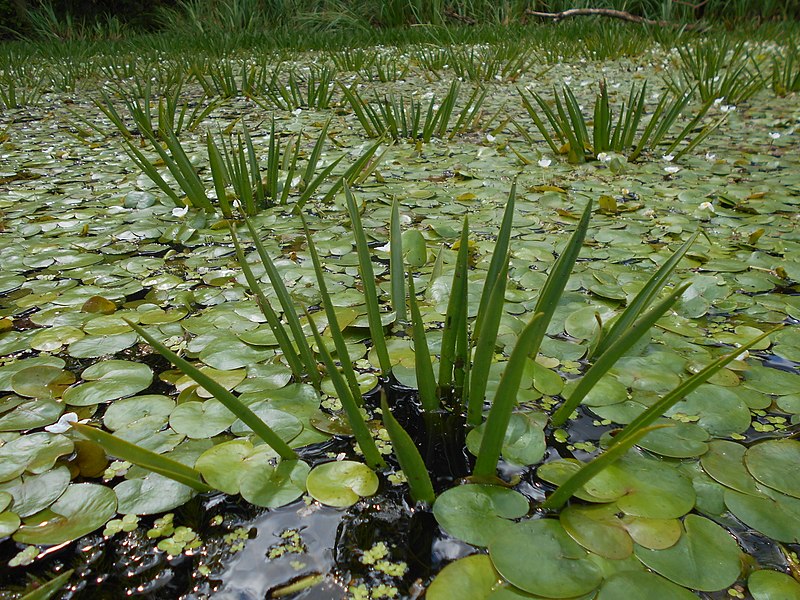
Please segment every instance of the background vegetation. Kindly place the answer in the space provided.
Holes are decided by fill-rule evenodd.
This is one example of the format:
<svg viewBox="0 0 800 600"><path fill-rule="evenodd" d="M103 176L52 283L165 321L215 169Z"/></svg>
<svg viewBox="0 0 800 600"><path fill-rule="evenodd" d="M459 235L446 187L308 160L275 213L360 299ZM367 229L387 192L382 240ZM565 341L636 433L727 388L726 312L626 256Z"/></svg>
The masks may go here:
<svg viewBox="0 0 800 600"><path fill-rule="evenodd" d="M800 5L794 0L609 0L384 0L111 0L0 0L0 35L7 37L76 39L118 37L125 33L164 30L194 34L215 29L268 33L290 25L313 29L355 29L398 27L413 25L476 24L505 25L532 21L528 10L555 12L573 8L611 8L650 18L689 21L704 19L729 23L746 20L796 19L800 14Z"/></svg>

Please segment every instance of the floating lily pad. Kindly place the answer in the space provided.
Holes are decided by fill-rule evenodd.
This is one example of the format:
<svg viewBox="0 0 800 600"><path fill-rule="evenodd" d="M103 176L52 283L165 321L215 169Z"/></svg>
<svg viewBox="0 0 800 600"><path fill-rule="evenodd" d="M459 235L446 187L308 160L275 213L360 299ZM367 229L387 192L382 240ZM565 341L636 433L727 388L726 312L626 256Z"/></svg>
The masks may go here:
<svg viewBox="0 0 800 600"><path fill-rule="evenodd" d="M37 475L24 475L20 478L0 485L0 490L11 494L13 498L12 510L21 517L27 517L48 507L65 491L71 480L69 468L62 466Z"/></svg>
<svg viewBox="0 0 800 600"><path fill-rule="evenodd" d="M17 371L11 378L11 386L14 392L22 396L43 399L49 399L60 398L66 388L75 381L75 376L71 372L50 366L34 366Z"/></svg>
<svg viewBox="0 0 800 600"><path fill-rule="evenodd" d="M687 515L684 521L684 534L674 546L663 550L651 550L639 547L635 549L636 555L646 566L679 585L689 588L704 591L716 591L726 588L738 579L741 568L741 551L732 536L724 529L708 519L695 515Z"/></svg>
<svg viewBox="0 0 800 600"><path fill-rule="evenodd" d="M757 483L745 466L744 461L746 447L738 443L722 440L715 440L709 444L709 450L701 459L701 466L711 477L720 483L735 490L748 494L760 495L757 487Z"/></svg>
<svg viewBox="0 0 800 600"><path fill-rule="evenodd" d="M132 332L105 335L88 335L70 344L67 350L70 356L77 358L98 358L103 356L112 355L131 347L136 343L138 336Z"/></svg>
<svg viewBox="0 0 800 600"><path fill-rule="evenodd" d="M247 440L231 440L214 446L202 453L197 460L195 467L209 484L219 490L229 494L239 493L242 480L253 476L261 470L271 471L278 456L266 443L255 446Z"/></svg>
<svg viewBox="0 0 800 600"><path fill-rule="evenodd" d="M780 542L793 543L800 543L800 500L777 492L764 490L756 495L739 492L732 489L726 489L724 495L725 503L729 510L740 520L754 529Z"/></svg>
<svg viewBox="0 0 800 600"><path fill-rule="evenodd" d="M251 405L250 409L274 431L284 441L289 442L301 432L303 428L302 424L298 418L287 412L274 409L271 402L267 401ZM252 431L241 420L236 419L230 428L232 433L241 436L252 434Z"/></svg>
<svg viewBox="0 0 800 600"><path fill-rule="evenodd" d="M163 513L178 507L189 501L197 493L192 488L160 475L151 473L143 478L124 481L114 487L113 492L118 500L118 513L123 514L131 514L142 515Z"/></svg>
<svg viewBox="0 0 800 600"><path fill-rule="evenodd" d="M428 600L449 600L453 598L459 598L459 600L487 600L497 583L498 575L488 555L479 554L465 557L449 564L438 574L428 588L425 595Z"/></svg>
<svg viewBox="0 0 800 600"><path fill-rule="evenodd" d="M680 423L663 419L657 424L667 424L668 427L651 431L643 436L637 445L659 455L674 458L690 458L699 456L705 453L708 449L707 441L710 437L707 431L700 426L690 423Z"/></svg>
<svg viewBox="0 0 800 600"><path fill-rule="evenodd" d="M7 511L5 512L0 512L0 538L4 538L12 535L19 527L21 522L19 516L12 512Z"/></svg>
<svg viewBox="0 0 800 600"><path fill-rule="evenodd" d="M788 575L777 571L765 570L757 570L752 573L748 579L748 589L754 600L800 600L800 583L796 580Z"/></svg>
<svg viewBox="0 0 800 600"><path fill-rule="evenodd" d="M160 429L166 423L175 406L175 401L164 395L143 395L125 398L114 401L106 410L103 416L103 422L106 427L113 431L119 430L146 420L156 430Z"/></svg>
<svg viewBox="0 0 800 600"><path fill-rule="evenodd" d="M540 519L515 524L493 540L489 547L489 555L497 571L508 581L524 591L549 598L570 598L588 593L598 587L603 578L601 570L589 557L589 553L573 540L556 520L550 519Z"/></svg>
<svg viewBox="0 0 800 600"><path fill-rule="evenodd" d="M89 367L82 372L81 376L87 383L77 385L64 392L64 400L67 404L75 406L88 406L106 402L135 394L147 388L151 384L153 375L149 367L145 364L120 360L110 360L97 363Z"/></svg>
<svg viewBox="0 0 800 600"><path fill-rule="evenodd" d="M498 486L475 484L454 487L442 493L436 500L433 506L433 513L441 527L450 535L477 546L487 546L495 536L501 534L513 523L509 520L524 516L530 508L528 500L518 492Z"/></svg>
<svg viewBox="0 0 800 600"><path fill-rule="evenodd" d="M543 458L546 448L546 444L543 431L545 422L541 413L513 413L511 417L505 435L501 451L504 459L509 462L519 465L530 465L538 463ZM473 455L477 455L482 440L485 427L485 423L469 432L466 441L468 448Z"/></svg>
<svg viewBox="0 0 800 600"><path fill-rule="evenodd" d="M642 571L626 571L614 575L606 580L601 587L595 600L618 600L626 598L657 598L661 600L693 600L697 597L689 591L656 574Z"/></svg>
<svg viewBox="0 0 800 600"><path fill-rule="evenodd" d="M57 357L49 356L39 356L41 357L28 358L15 361L0 367L0 390L12 391L13 387L11 382L14 375L22 370L33 367L53 367L59 369L63 369L66 364L64 360Z"/></svg>
<svg viewBox="0 0 800 600"><path fill-rule="evenodd" d="M88 483L80 483L70 485L57 501L52 504L44 519L34 524L23 524L12 538L19 543L53 545L71 541L89 533L102 526L117 512L117 499L113 491L105 486Z"/></svg>
<svg viewBox="0 0 800 600"><path fill-rule="evenodd" d="M57 421L65 409L65 403L50 399L39 400L33 399L21 403L12 410L0 417L0 431L20 431L49 425Z"/></svg>
<svg viewBox="0 0 800 600"><path fill-rule="evenodd" d="M40 432L19 437L0 446L0 482L8 481L20 475L26 471L36 474L42 473L50 469L59 457L72 452L73 448L73 442L65 436Z"/></svg>
<svg viewBox="0 0 800 600"><path fill-rule="evenodd" d="M306 480L311 469L305 462L298 460L281 460L277 466L253 470L241 477L240 484L240 491L243 498L249 502L258 506L276 508L290 503L299 498L306 491Z"/></svg>
<svg viewBox="0 0 800 600"><path fill-rule="evenodd" d="M232 413L221 403L215 399L211 399L204 401L191 401L180 404L173 410L169 417L170 426L179 433L185 434L190 438L210 438L228 429L236 420L236 416Z"/></svg>
<svg viewBox="0 0 800 600"><path fill-rule="evenodd" d="M795 498L800 498L800 478L788 476L787 474L795 472L800 464L800 442L792 439L781 439L779 440L768 440L754 445L747 449L744 455L744 462L749 472L761 483Z"/></svg>
<svg viewBox="0 0 800 600"><path fill-rule="evenodd" d="M618 560L623 559L631 555L633 551L633 542L618 514L619 510L614 503L597 506L569 506L562 511L559 518L564 529L575 541L588 550L606 558Z"/></svg>
<svg viewBox="0 0 800 600"><path fill-rule="evenodd" d="M379 481L375 473L364 464L352 461L333 461L316 466L309 474L306 483L309 494L315 499L324 504L335 507L349 507L363 497L372 496L377 490Z"/></svg>

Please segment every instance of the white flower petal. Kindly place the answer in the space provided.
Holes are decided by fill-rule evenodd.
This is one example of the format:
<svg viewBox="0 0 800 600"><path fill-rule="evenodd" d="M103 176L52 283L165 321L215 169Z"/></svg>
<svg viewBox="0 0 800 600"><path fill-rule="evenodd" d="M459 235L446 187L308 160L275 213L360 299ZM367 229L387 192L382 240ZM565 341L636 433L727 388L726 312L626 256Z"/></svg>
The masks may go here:
<svg viewBox="0 0 800 600"><path fill-rule="evenodd" d="M63 433L71 429L71 423L78 422L78 417L76 413L72 412L69 412L62 415L57 422L44 428L47 431L51 433Z"/></svg>

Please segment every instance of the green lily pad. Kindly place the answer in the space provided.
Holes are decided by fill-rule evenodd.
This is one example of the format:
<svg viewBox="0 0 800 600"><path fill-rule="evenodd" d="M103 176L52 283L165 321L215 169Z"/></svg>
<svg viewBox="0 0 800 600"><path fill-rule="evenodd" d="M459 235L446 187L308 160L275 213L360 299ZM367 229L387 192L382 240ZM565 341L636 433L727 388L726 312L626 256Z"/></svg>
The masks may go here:
<svg viewBox="0 0 800 600"><path fill-rule="evenodd" d="M0 417L0 431L19 431L42 427L55 423L65 410L65 403L50 399L31 399L18 405L12 410Z"/></svg>
<svg viewBox="0 0 800 600"><path fill-rule="evenodd" d="M180 404L173 410L169 417L170 426L176 431L195 439L210 438L228 429L236 420L236 416L227 409L222 403L215 399L210 399L205 401L191 401Z"/></svg>
<svg viewBox="0 0 800 600"><path fill-rule="evenodd" d="M672 458L690 458L699 456L705 453L708 449L707 441L710 437L707 431L700 426L690 423L683 423L662 419L656 424L666 424L670 426L649 432L643 436L637 445L656 454Z"/></svg>
<svg viewBox="0 0 800 600"><path fill-rule="evenodd" d="M17 371L11 378L11 386L14 392L22 396L41 399L51 399L60 398L68 386L75 382L75 377L73 373L53 366L34 366Z"/></svg>
<svg viewBox="0 0 800 600"><path fill-rule="evenodd" d="M151 472L143 478L124 481L116 485L113 490L118 500L118 513L123 514L131 514L142 515L163 513L178 507L189 501L197 493L192 488L165 477Z"/></svg>
<svg viewBox="0 0 800 600"><path fill-rule="evenodd" d="M4 512L0 512L0 538L4 538L12 535L19 528L21 521L18 515L9 511Z"/></svg>
<svg viewBox="0 0 800 600"><path fill-rule="evenodd" d="M48 507L65 491L71 480L69 468L62 466L37 475L24 475L20 478L0 485L0 490L11 494L13 498L12 510L21 517L28 517Z"/></svg>
<svg viewBox="0 0 800 600"><path fill-rule="evenodd" d="M800 600L800 584L797 580L782 572L767 570L757 570L752 573L748 579L748 589L754 600Z"/></svg>
<svg viewBox="0 0 800 600"><path fill-rule="evenodd" d="M109 360L94 364L83 371L81 376L87 383L74 386L65 391L63 399L68 405L77 406L89 406L136 394L150 386L153 375L151 369L145 364L121 360Z"/></svg>
<svg viewBox="0 0 800 600"><path fill-rule="evenodd" d="M552 519L539 519L515 524L493 540L489 547L489 555L497 571L513 585L529 593L550 598L570 598L588 593L598 587L602 580L601 570L589 557L589 553L573 540L558 522Z"/></svg>
<svg viewBox="0 0 800 600"><path fill-rule="evenodd" d="M132 332L104 335L88 335L70 344L67 350L70 356L77 358L98 358L104 356L116 354L132 346L137 342L138 336Z"/></svg>
<svg viewBox="0 0 800 600"><path fill-rule="evenodd" d="M158 430L167 422L171 413L175 407L175 401L164 395L140 395L116 400L107 408L103 416L103 423L108 429L115 431L138 424L145 420L152 425L153 430Z"/></svg>
<svg viewBox="0 0 800 600"><path fill-rule="evenodd" d="M59 457L72 452L74 443L66 436L40 432L19 437L0 446L0 482L8 481L15 478L26 471L36 474L42 473L50 469Z"/></svg>
<svg viewBox="0 0 800 600"><path fill-rule="evenodd" d="M270 401L265 401L251 405L250 409L270 427L284 441L289 442L301 432L303 428L302 424L298 418L287 412L275 409ZM252 434L252 431L241 420L236 419L230 428L235 435L244 436Z"/></svg>
<svg viewBox="0 0 800 600"><path fill-rule="evenodd" d="M636 544L649 549L659 550L671 547L680 539L682 532L682 527L679 519L652 519L625 515L622 519L622 524Z"/></svg>
<svg viewBox="0 0 800 600"><path fill-rule="evenodd" d="M599 591L596 600L619 600L625 598L657 598L661 600L693 600L697 597L689 591L656 574L643 571L625 571L614 575L604 582Z"/></svg>
<svg viewBox="0 0 800 600"><path fill-rule="evenodd" d="M635 549L636 555L646 566L679 585L689 588L704 591L716 591L728 587L738 579L741 569L741 551L733 537L724 529L712 521L700 516L689 514L684 520L684 534L674 546L663 550L652 550L639 547Z"/></svg>
<svg viewBox="0 0 800 600"><path fill-rule="evenodd" d="M243 476L240 481L240 491L243 498L249 502L258 506L276 508L291 503L300 497L306 490L306 480L311 469L305 462L298 460L281 460L277 466L253 470Z"/></svg>
<svg viewBox="0 0 800 600"><path fill-rule="evenodd" d="M748 494L760 495L756 481L745 466L744 459L747 448L741 444L724 440L715 440L709 444L709 451L701 459L700 463L704 471L715 480L727 487Z"/></svg>
<svg viewBox="0 0 800 600"><path fill-rule="evenodd" d="M200 471L207 483L215 488L228 494L235 494L239 493L242 480L253 476L261 470L273 470L273 464L278 455L266 443L255 446L247 440L238 439L221 443L210 448L201 454L196 461L195 468Z"/></svg>
<svg viewBox="0 0 800 600"><path fill-rule="evenodd" d="M0 367L0 390L11 391L13 390L11 382L13 376L18 372L26 368L48 366L63 369L66 364L64 360L57 357L49 356L36 357L18 360Z"/></svg>
<svg viewBox="0 0 800 600"><path fill-rule="evenodd" d="M754 445L747 449L744 455L744 462L749 472L761 483L778 491L796 498L800 498L800 480L796 477L787 477L787 474L794 472L800 464L800 442L792 439L781 439L779 440L768 440Z"/></svg>
<svg viewBox="0 0 800 600"><path fill-rule="evenodd" d="M375 473L365 465L357 462L344 460L325 463L317 466L310 471L306 483L308 492L313 498L326 505L336 507L347 507L352 505L362 497L369 497L377 491L379 481Z"/></svg>
<svg viewBox="0 0 800 600"><path fill-rule="evenodd" d="M569 506L561 512L559 519L564 530L577 542L589 551L609 559L620 560L630 556L633 551L633 542L618 514L619 510L614 503L605 505L593 506Z"/></svg>
<svg viewBox="0 0 800 600"><path fill-rule="evenodd" d="M724 495L725 504L732 513L740 520L752 528L777 541L789 543L800 543L800 500L780 493L776 491L763 490L763 493L755 495L744 493L731 489L726 489Z"/></svg>
<svg viewBox="0 0 800 600"><path fill-rule="evenodd" d="M714 385L706 384L701 386L669 410L667 416L680 414L697 417L696 424L704 429L713 436L722 437L744 432L749 428L751 419L750 411L746 403L731 389Z"/></svg>
<svg viewBox="0 0 800 600"><path fill-rule="evenodd" d="M263 361L273 353L269 350L260 350L241 341L236 337L232 335L216 338L203 349L199 356L200 360L210 367L224 371L233 370Z"/></svg>
<svg viewBox="0 0 800 600"><path fill-rule="evenodd" d="M468 543L479 546L488 546L495 536L502 533L513 523L509 520L524 516L530 508L528 500L518 492L498 486L478 484L470 484L451 488L439 495L433 506L433 512L439 525L449 534Z"/></svg>
<svg viewBox="0 0 800 600"><path fill-rule="evenodd" d="M513 413L511 417L505 435L501 452L504 459L509 462L519 465L531 465L540 462L546 450L546 444L543 430L545 421L541 417L541 413ZM485 427L485 422L468 433L466 440L467 447L472 454L477 456Z"/></svg>
<svg viewBox="0 0 800 600"><path fill-rule="evenodd" d="M447 565L436 577L427 589L425 596L428 600L448 600L455 598L462 600L487 600L495 587L499 578L488 555L478 554L462 558Z"/></svg>
<svg viewBox="0 0 800 600"><path fill-rule="evenodd" d="M95 530L104 525L117 512L117 499L113 491L105 486L88 483L70 484L59 499L55 501L38 522L22 525L13 536L14 540L20 543L29 544L55 545L74 540Z"/></svg>

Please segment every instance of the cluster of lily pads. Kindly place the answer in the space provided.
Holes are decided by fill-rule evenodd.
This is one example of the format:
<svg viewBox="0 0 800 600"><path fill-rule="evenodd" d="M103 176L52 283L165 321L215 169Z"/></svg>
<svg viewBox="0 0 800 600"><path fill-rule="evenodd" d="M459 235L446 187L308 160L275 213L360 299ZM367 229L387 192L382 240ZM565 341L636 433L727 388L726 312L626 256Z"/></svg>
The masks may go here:
<svg viewBox="0 0 800 600"><path fill-rule="evenodd" d="M514 189L488 223L432 219L424 226L444 243L430 267L429 239L406 216L411 207L430 208L425 191L408 193L385 205L375 197L396 160L383 146L387 138L408 141L417 160L446 141L474 136L486 90L477 88L459 113L457 84L451 84L442 106L401 95L380 98L359 118L364 102L353 87L340 87L354 119L370 138L347 170L333 172L345 159L326 155L333 117L322 118L317 137L295 129L286 144L273 116L263 151L255 127L209 131L194 147L178 137L199 127L221 105L193 106L181 99L182 79L155 103L117 89L127 114L122 116L110 94L94 99L143 177L138 183L166 196L162 204L151 192L130 192L122 205L101 208L125 218L120 226L83 220L69 198L54 205L66 216L27 222L6 255L20 268L0 279L5 296L0 389L8 392L0 406L0 534L26 545L17 563L35 559L36 546L63 544L106 526L109 537L133 525L131 515L162 515L200 494L225 493L266 509L284 506L304 496L333 507L353 507L391 481L407 481L409 498L431 509L444 533L487 552L454 561L433 580L427 596L444 599L468 583L464 598L616 598L625 594L694 597L688 590L723 591L742 579L742 551L731 536L745 525L787 548L787 564L795 564L791 545L800 542L798 491L782 474L800 459L800 443L786 438L739 444L751 424L751 410L765 412L776 393L779 410L797 416L798 374L744 363L748 349L797 358L796 330L764 331L785 317L764 297L753 319L709 338L707 348L669 338L695 335L694 317L749 306L743 293L727 299L723 274L753 295L794 285L796 268L771 269L759 258L752 273L715 248L695 249L696 233L670 255L687 224L673 220L646 259L654 274L646 283L639 272L620 282L604 274L604 266L629 259L614 241L648 234L623 216L643 208L635 193L601 199L592 219L604 225L588 238L593 202L577 211L561 181L527 185L522 203ZM554 154L596 159L601 152L642 152L691 133L710 104L675 137L668 132L690 96L683 96L664 123L651 116L637 142L646 89L630 91L628 106L612 119L607 85L600 85L591 138L570 87L553 111L541 96L533 97L555 134L549 133L530 100L524 107ZM450 437L462 456L465 485L457 485L435 469L429 439ZM761 569L749 576L748 588L755 598L797 594L798 584L786 575ZM592 442L571 440L569 428L583 419L628 426ZM567 244L545 243L538 214L543 209L559 215L559 230L576 229ZM760 199L720 195L707 197L731 221ZM288 95L265 94L278 108L303 100L309 82L289 79ZM234 82L239 95L245 75L208 75L203 98ZM681 259L705 271L682 283L668 284ZM453 218L480 200L466 191L448 209ZM737 240L737 252L755 253L764 230ZM419 391L411 407L395 402L397 385ZM553 448L567 444L582 459L553 460ZM64 232L74 235L70 249L52 247L49 237ZM579 261L583 248L607 245L602 255ZM328 456L330 438L357 442ZM492 117L489 145L507 130ZM25 199L34 212L51 210L44 200ZM166 266L162 256L186 251L183 261ZM462 168L456 177L477 182L475 173ZM21 206L4 207L10 217L23 217ZM783 215L793 204L787 199L774 210ZM336 214L344 224L331 225L326 213ZM363 394L377 385L385 396Z"/></svg>

